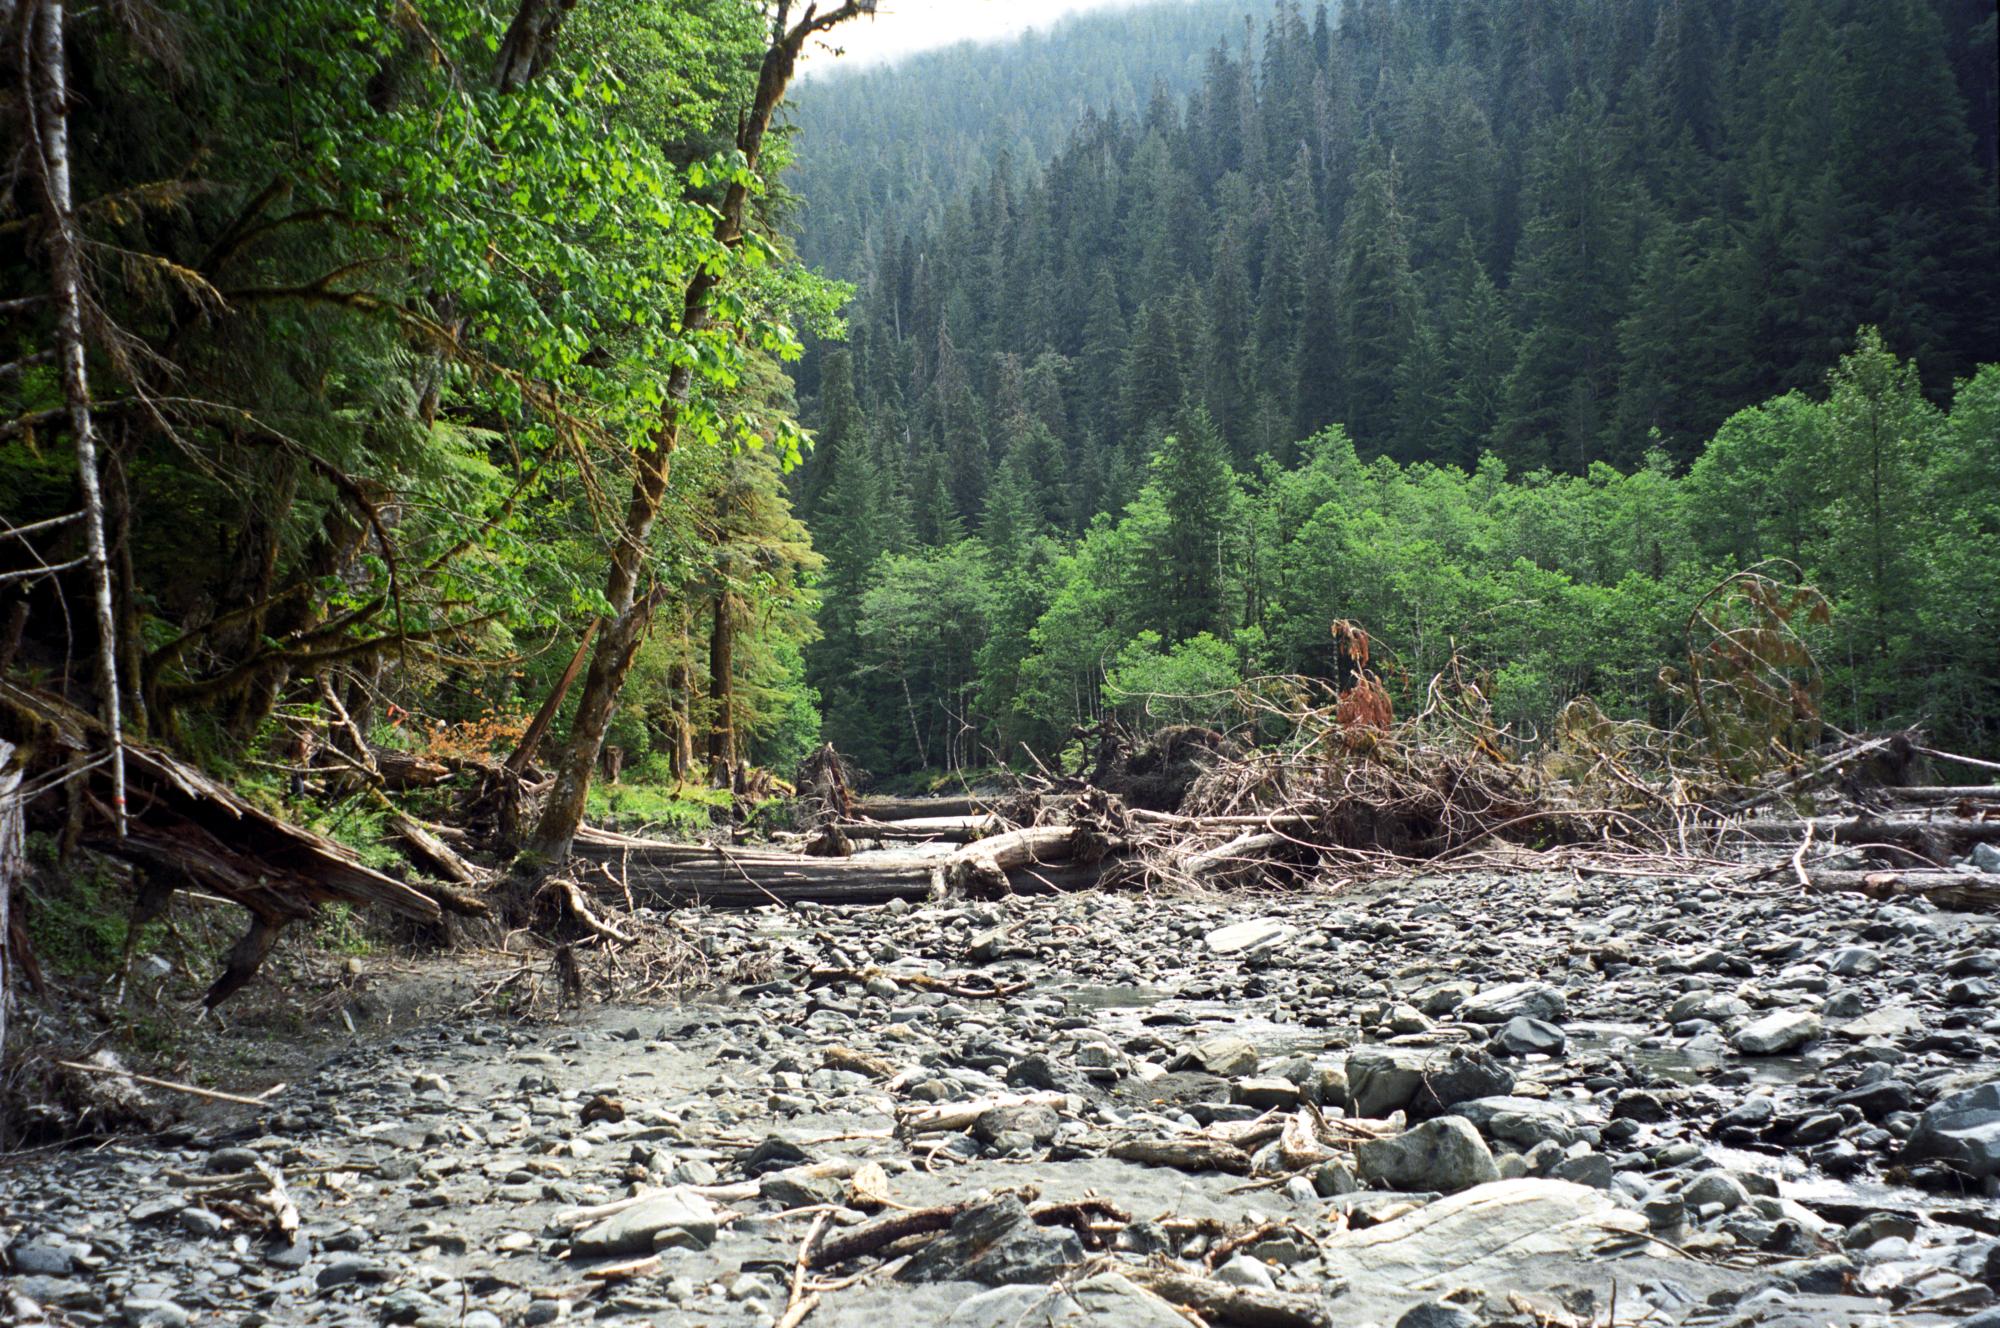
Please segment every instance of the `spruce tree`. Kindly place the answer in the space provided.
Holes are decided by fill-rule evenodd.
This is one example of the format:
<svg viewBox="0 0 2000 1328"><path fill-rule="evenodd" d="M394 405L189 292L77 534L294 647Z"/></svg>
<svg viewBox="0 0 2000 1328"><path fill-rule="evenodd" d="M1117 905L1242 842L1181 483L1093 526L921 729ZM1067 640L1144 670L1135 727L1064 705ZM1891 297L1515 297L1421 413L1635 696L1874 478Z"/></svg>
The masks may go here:
<svg viewBox="0 0 2000 1328"><path fill-rule="evenodd" d="M1225 559L1237 489L1226 446L1204 407L1196 405L1183 410L1151 459L1150 482L1157 490L1165 516L1153 545L1148 550L1148 579L1155 588L1147 618L1170 644L1204 632L1221 633L1227 630Z"/></svg>

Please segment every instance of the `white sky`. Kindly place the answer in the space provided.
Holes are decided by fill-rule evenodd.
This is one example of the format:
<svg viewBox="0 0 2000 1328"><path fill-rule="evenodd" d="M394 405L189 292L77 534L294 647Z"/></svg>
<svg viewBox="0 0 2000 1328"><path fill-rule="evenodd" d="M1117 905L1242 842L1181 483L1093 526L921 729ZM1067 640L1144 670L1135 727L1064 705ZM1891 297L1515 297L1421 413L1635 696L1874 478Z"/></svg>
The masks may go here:
<svg viewBox="0 0 2000 1328"><path fill-rule="evenodd" d="M1013 37L1029 29L1044 29L1066 14L1090 10L1130 7L1144 0L880 0L877 15L845 23L808 55L807 68L821 73L835 66L848 67L884 63L921 50L967 40L994 41ZM829 42L845 50L836 60L825 46Z"/></svg>

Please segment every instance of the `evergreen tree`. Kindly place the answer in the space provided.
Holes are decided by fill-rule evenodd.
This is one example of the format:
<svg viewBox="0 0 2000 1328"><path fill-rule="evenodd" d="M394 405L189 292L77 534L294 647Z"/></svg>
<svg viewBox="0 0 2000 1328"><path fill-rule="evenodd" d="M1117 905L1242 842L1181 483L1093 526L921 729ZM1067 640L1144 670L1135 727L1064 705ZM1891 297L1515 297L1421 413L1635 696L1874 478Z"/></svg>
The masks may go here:
<svg viewBox="0 0 2000 1328"><path fill-rule="evenodd" d="M1129 355L1122 377L1124 386L1124 438L1134 442L1149 437L1176 409L1184 396L1179 331L1167 298L1142 306L1137 315Z"/></svg>
<svg viewBox="0 0 2000 1328"><path fill-rule="evenodd" d="M1529 217L1512 289L1527 331L1505 389L1505 405L1494 438L1495 448L1516 467L1556 464L1581 471L1595 451L1616 381L1616 324L1630 262L1631 207L1620 177L1602 97L1580 90L1572 93L1562 114L1546 125L1528 159L1527 198Z"/></svg>
<svg viewBox="0 0 2000 1328"><path fill-rule="evenodd" d="M1445 433L1440 442L1439 459L1469 466L1492 436L1500 418L1505 383L1517 356L1517 340L1505 301L1472 252L1469 236L1462 245L1457 273L1458 285L1446 305L1443 333L1443 351L1452 379L1446 398Z"/></svg>
<svg viewBox="0 0 2000 1328"><path fill-rule="evenodd" d="M1345 360L1343 421L1353 436L1367 446L1386 447L1393 432L1398 367L1416 336L1417 293L1409 267L1407 221L1398 204L1399 175L1395 152L1373 143L1364 155L1368 160L1348 214L1342 237L1341 290L1342 344Z"/></svg>
<svg viewBox="0 0 2000 1328"><path fill-rule="evenodd" d="M1150 569L1149 620L1169 643L1185 640L1199 633L1226 631L1228 624L1225 572L1230 520L1237 500L1237 487L1224 442L1203 406L1182 411L1173 431L1164 438L1152 459L1150 486L1157 493L1163 517L1146 553Z"/></svg>

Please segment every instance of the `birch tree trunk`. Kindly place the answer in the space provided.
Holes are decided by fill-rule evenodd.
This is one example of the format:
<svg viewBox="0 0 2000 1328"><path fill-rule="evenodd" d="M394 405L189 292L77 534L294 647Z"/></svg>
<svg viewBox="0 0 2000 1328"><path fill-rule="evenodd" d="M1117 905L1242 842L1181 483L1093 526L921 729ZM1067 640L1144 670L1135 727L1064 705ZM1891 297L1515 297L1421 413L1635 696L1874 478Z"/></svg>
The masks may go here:
<svg viewBox="0 0 2000 1328"><path fill-rule="evenodd" d="M97 683L109 740L115 831L122 839L126 826L124 753L118 669L118 640L110 564L105 535L105 509L92 414L83 323L84 281L71 194L62 0L40 0L31 13L34 58L28 84L49 230L48 239L59 365L73 437L84 506L86 564L90 577L98 635Z"/></svg>
<svg viewBox="0 0 2000 1328"><path fill-rule="evenodd" d="M0 1058L4 1058L7 1028L13 992L13 972L11 898L15 884L24 871L23 841L25 812L19 792L24 772L14 763L15 747L0 739Z"/></svg>

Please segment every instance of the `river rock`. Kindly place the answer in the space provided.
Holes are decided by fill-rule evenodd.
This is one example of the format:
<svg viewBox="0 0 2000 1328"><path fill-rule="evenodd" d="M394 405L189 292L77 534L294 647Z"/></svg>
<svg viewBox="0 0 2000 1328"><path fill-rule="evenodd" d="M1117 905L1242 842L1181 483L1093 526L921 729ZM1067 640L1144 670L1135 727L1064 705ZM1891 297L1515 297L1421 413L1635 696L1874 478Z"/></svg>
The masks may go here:
<svg viewBox="0 0 2000 1328"><path fill-rule="evenodd" d="M1521 1016L1559 1023L1567 1014L1567 999L1559 989L1544 983L1524 981L1506 984L1481 991L1459 1007L1457 1014L1464 1019L1481 1024L1502 1024Z"/></svg>
<svg viewBox="0 0 2000 1328"><path fill-rule="evenodd" d="M1470 1100L1455 1105L1453 1113L1468 1120L1487 1137L1511 1143L1525 1150L1548 1140L1566 1146L1579 1139L1584 1121L1571 1109L1547 1099L1503 1096Z"/></svg>
<svg viewBox="0 0 2000 1328"><path fill-rule="evenodd" d="M1356 1116L1378 1118L1407 1107L1422 1086L1425 1074L1434 1066L1441 1065L1444 1059L1436 1050L1401 1047L1365 1046L1352 1051L1345 1063L1349 1111Z"/></svg>
<svg viewBox="0 0 2000 1328"><path fill-rule="evenodd" d="M1490 1150L1473 1125L1462 1117L1442 1115L1391 1138L1362 1142L1355 1149L1356 1168L1362 1180L1380 1183L1394 1190L1413 1192L1433 1191L1449 1194L1501 1179Z"/></svg>
<svg viewBox="0 0 2000 1328"><path fill-rule="evenodd" d="M6 1259L13 1272L22 1276L35 1275L66 1279L72 1271L73 1259L69 1251L57 1245L39 1240L32 1240L15 1244L6 1250Z"/></svg>
<svg viewBox="0 0 2000 1328"><path fill-rule="evenodd" d="M1981 1178L2000 1175L2000 1079L1945 1096L1923 1112L1905 1150L1912 1158L1945 1160L1974 1177Z"/></svg>
<svg viewBox="0 0 2000 1328"><path fill-rule="evenodd" d="M1561 1028L1545 1021L1525 1016L1517 1016L1501 1026L1493 1038L1492 1045L1499 1054L1514 1057L1525 1057L1531 1055L1562 1056L1567 1049L1567 1037Z"/></svg>
<svg viewBox="0 0 2000 1328"><path fill-rule="evenodd" d="M1700 990L1687 993L1677 998L1667 1014L1668 1022L1676 1024L1697 1019L1719 1024L1749 1014L1750 1006L1739 998L1719 991Z"/></svg>
<svg viewBox="0 0 2000 1328"><path fill-rule="evenodd" d="M1923 1027L1923 1018L1914 1010L1904 1005L1889 1005L1834 1026L1834 1032L1845 1038L1860 1040L1872 1038L1897 1038L1920 1032Z"/></svg>
<svg viewBox="0 0 2000 1328"><path fill-rule="evenodd" d="M571 1249L576 1258L595 1258L646 1253L662 1247L706 1248L715 1238L720 1220L715 1209L704 1197L678 1187L668 1190L610 1217L578 1234Z"/></svg>
<svg viewBox="0 0 2000 1328"><path fill-rule="evenodd" d="M1780 1054L1794 1050L1818 1038L1822 1031L1821 1018L1811 1011L1789 1009L1774 1012L1743 1027L1731 1039L1734 1046L1744 1054L1762 1056Z"/></svg>
<svg viewBox="0 0 2000 1328"><path fill-rule="evenodd" d="M1048 1283L1084 1259L1081 1241L1068 1227L1044 1227L1033 1223L1019 1198L1008 1194L958 1213L947 1232L918 1251L897 1276L908 1282L974 1281L989 1286Z"/></svg>
<svg viewBox="0 0 2000 1328"><path fill-rule="evenodd" d="M1479 1319L1467 1309L1447 1301L1432 1301L1413 1306L1396 1320L1396 1328L1479 1328Z"/></svg>
<svg viewBox="0 0 2000 1328"><path fill-rule="evenodd" d="M1212 954L1222 956L1260 952L1278 946L1295 935L1295 929L1282 921L1270 918L1257 918L1224 926L1206 933L1205 943Z"/></svg>
<svg viewBox="0 0 2000 1328"><path fill-rule="evenodd" d="M1683 1202L1697 1210L1712 1205L1719 1206L1723 1212L1733 1212L1749 1204L1750 1197L1741 1182L1724 1171L1712 1170L1703 1173L1687 1184L1682 1193Z"/></svg>
<svg viewBox="0 0 2000 1328"><path fill-rule="evenodd" d="M1604 1192L1558 1180L1527 1178L1478 1185L1372 1227L1336 1233L1324 1242L1324 1263L1356 1291L1424 1293L1486 1283L1504 1289L1535 1261L1546 1256L1588 1257L1610 1237L1645 1232L1646 1219L1621 1207Z"/></svg>
<svg viewBox="0 0 2000 1328"><path fill-rule="evenodd" d="M1178 1056L1169 1068L1176 1071L1192 1070L1226 1078L1251 1074L1257 1069L1260 1058L1254 1046L1244 1038L1231 1034L1224 1034L1201 1041Z"/></svg>
<svg viewBox="0 0 2000 1328"><path fill-rule="evenodd" d="M1066 1286L1005 1285L961 1300L943 1323L943 1328L1024 1328L1029 1325L1061 1325L1065 1328L1187 1328L1188 1320L1164 1299L1138 1286L1116 1272L1105 1271Z"/></svg>
<svg viewBox="0 0 2000 1328"><path fill-rule="evenodd" d="M1473 1099L1509 1095L1515 1087L1515 1075L1484 1050L1466 1047L1452 1047L1441 1063L1428 1065L1407 1107L1414 1118L1442 1115L1457 1103Z"/></svg>

